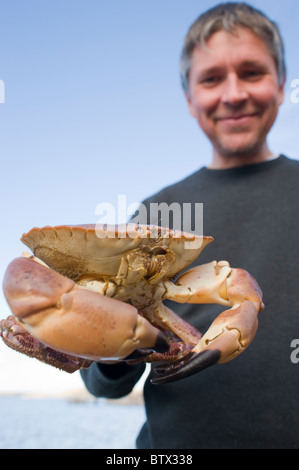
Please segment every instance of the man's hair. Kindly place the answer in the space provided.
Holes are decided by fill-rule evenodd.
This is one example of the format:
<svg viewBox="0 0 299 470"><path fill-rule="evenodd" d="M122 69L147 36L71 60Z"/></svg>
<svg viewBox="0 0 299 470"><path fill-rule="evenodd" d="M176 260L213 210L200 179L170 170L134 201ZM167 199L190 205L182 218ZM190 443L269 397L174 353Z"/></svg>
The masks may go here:
<svg viewBox="0 0 299 470"><path fill-rule="evenodd" d="M198 17L191 26L186 36L184 46L181 54L180 65L180 72L183 89L188 93L189 89L189 76L193 51L198 45L205 46L206 41L215 33L222 30L232 33L234 33L238 27L244 27L249 28L265 42L275 62L279 79L279 83L282 84L285 78L286 72L283 41L276 23L267 18L264 13L245 3L235 3L230 2L219 4Z"/></svg>

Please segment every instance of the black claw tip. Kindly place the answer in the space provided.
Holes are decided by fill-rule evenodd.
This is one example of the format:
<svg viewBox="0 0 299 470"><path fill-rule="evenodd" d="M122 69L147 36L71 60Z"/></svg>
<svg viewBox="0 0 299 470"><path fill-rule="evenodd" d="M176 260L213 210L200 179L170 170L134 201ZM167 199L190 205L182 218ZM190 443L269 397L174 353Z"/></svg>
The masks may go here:
<svg viewBox="0 0 299 470"><path fill-rule="evenodd" d="M157 376L150 380L152 384L160 384L167 383L183 379L194 374L199 372L215 364L219 361L221 354L219 350L206 350L198 354L191 352L185 356L181 359L171 364L167 365L163 365L154 369L154 372L157 373Z"/></svg>
<svg viewBox="0 0 299 470"><path fill-rule="evenodd" d="M128 364L135 364L139 362L142 362L146 357L154 352L157 353L164 353L168 351L170 347L170 346L165 336L161 331L157 337L157 339L155 345L151 348L136 349L135 351L125 358L122 360L124 361Z"/></svg>

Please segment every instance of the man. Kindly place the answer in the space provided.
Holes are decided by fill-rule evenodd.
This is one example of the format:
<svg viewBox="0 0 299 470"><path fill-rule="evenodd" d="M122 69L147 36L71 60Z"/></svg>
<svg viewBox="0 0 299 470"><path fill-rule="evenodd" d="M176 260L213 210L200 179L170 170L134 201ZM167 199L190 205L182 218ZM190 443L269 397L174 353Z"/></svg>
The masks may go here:
<svg viewBox="0 0 299 470"><path fill-rule="evenodd" d="M152 203L204 203L204 234L213 236L216 240L201 254L200 263L225 259L234 267L247 269L258 281L264 294L265 310L259 317L259 329L254 341L244 354L227 364L214 366L181 381L153 386L147 378L144 390L147 419L137 439L137 448L187 449L204 448L299 448L299 414L297 392L299 385L299 365L293 364L291 343L299 334L299 300L298 291L299 267L299 204L298 191L299 163L281 155L274 155L267 145L267 135L274 121L283 98L285 71L282 42L277 27L260 12L245 4L228 3L217 6L200 17L191 27L187 35L181 59L182 81L190 111L212 143L213 151L211 164L183 180L163 190L145 201L146 208ZM82 376L89 391L97 396L119 397L129 393L144 371L144 365L130 366L125 364L103 365L94 363L91 368L83 371ZM222 308L214 305L171 305L174 310L201 331L205 331Z"/></svg>

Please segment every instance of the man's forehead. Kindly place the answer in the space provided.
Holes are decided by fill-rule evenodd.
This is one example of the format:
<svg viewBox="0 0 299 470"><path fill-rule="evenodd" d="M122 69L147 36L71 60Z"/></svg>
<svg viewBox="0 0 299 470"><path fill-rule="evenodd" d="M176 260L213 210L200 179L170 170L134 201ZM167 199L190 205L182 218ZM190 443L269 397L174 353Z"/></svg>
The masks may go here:
<svg viewBox="0 0 299 470"><path fill-rule="evenodd" d="M216 37L220 37L222 38L226 36L231 38L235 38L237 41L241 37L250 40L251 38L255 38L263 42L264 41L260 34L259 34L249 27L241 25L236 25L235 27L227 29L225 27L221 27L211 31L209 34L202 39L203 44L207 44Z"/></svg>
<svg viewBox="0 0 299 470"><path fill-rule="evenodd" d="M265 55L270 57L271 53L267 45L263 39L248 28L239 28L232 33L225 30L220 30L213 33L205 42L205 44L198 44L195 48L192 55L191 62L204 69L219 67L221 62L224 64L229 61L236 61L243 64L245 66L251 66L263 63Z"/></svg>
<svg viewBox="0 0 299 470"><path fill-rule="evenodd" d="M245 58L244 59L243 61L242 59L237 63L238 67L247 68L252 68L261 67L265 64L264 63L263 61L255 60L249 60ZM223 67L222 63L217 62L219 63L216 65L208 66L208 64L202 63L200 68L206 72L204 73L214 73L220 71Z"/></svg>

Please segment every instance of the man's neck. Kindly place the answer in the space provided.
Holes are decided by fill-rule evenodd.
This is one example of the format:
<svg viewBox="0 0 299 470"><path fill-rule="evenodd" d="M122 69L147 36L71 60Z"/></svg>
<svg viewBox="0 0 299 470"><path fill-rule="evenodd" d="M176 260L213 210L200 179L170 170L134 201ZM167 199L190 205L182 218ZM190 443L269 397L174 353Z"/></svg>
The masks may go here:
<svg viewBox="0 0 299 470"><path fill-rule="evenodd" d="M228 169L235 168L268 161L274 159L279 155L274 155L267 147L260 152L249 155L243 155L241 156L237 155L225 156L221 154L214 150L212 162L208 167L208 169Z"/></svg>

